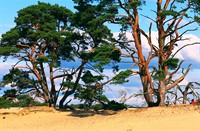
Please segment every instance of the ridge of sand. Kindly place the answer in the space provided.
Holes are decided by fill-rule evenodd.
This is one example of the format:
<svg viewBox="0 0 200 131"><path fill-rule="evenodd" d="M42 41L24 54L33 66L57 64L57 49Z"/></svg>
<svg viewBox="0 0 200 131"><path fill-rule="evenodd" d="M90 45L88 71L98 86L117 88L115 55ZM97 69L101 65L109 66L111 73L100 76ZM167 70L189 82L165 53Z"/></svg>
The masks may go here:
<svg viewBox="0 0 200 131"><path fill-rule="evenodd" d="M167 131L200 131L200 106L186 105L178 105L180 106L163 107L141 108L131 108L125 111L125 110L117 112L111 113L105 112L97 114L89 115L86 117L80 116L80 114L74 115L81 112L76 112L64 111L66 112L57 111L51 108L45 107L37 107L25 108L15 111L18 109L10 109L10 114L4 109L0 109L0 131L160 131L158 130ZM14 114L11 113L14 110ZM114 115L108 115L112 114Z"/></svg>

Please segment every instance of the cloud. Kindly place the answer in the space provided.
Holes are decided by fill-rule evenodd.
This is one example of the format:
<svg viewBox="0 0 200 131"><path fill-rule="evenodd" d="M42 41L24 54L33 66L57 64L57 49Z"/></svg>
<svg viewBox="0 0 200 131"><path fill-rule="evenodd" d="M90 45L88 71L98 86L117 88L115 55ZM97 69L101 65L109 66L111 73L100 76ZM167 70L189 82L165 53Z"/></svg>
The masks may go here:
<svg viewBox="0 0 200 131"><path fill-rule="evenodd" d="M187 59L200 63L200 44L196 45L194 45L188 46L184 48L177 53L175 57L180 59L183 60L183 59ZM182 39L187 39L182 41L177 42L178 46L174 48L174 53L179 49L184 46L184 45L193 43L198 42L200 43L200 38L195 35L191 34L185 34L187 35L183 35ZM144 55L148 55L149 50L150 52L150 48L149 46L146 38L142 35L141 37L142 43L142 47L144 51ZM157 31L153 31L151 32L152 42L153 44L158 47L158 33ZM126 35L127 39L129 40L133 40L133 38L131 32L127 32ZM118 38L119 32L115 32L113 36L116 38ZM132 48L134 48L134 42L130 43ZM169 38L168 39L167 37L166 42L169 42ZM145 33L148 34L148 33L149 32ZM122 51L125 52L125 50Z"/></svg>
<svg viewBox="0 0 200 131"><path fill-rule="evenodd" d="M15 63L15 60L10 60L12 61L9 60L5 62L3 62L2 63L3 59L0 59L0 63L1 63L0 66L0 81L3 76L4 75L8 73L9 73L9 68L10 70Z"/></svg>
<svg viewBox="0 0 200 131"><path fill-rule="evenodd" d="M200 63L200 42L200 38L199 38L196 36L192 34L187 34L189 35L183 35L183 39L187 39L187 40L180 42L178 42L178 45L182 46L181 47L187 44L191 44L197 42L199 43L199 44L188 46L184 48L180 51L180 55L181 53L183 57L187 59L187 58L197 62Z"/></svg>
<svg viewBox="0 0 200 131"><path fill-rule="evenodd" d="M127 98L132 95L135 94L139 93L142 88L141 81L138 75L137 75L129 78L128 77L129 82L121 85L116 85L110 84L108 85L104 88L105 90L104 94L111 100L115 100L120 101L121 97L120 96L120 92L123 91L127 92L127 94L126 98ZM189 46L177 53L176 57L180 58L181 59L187 59L188 61L192 61L196 63L200 63L200 58L199 60L200 54L200 45L192 45L194 46ZM184 85L185 85L192 81L199 81L200 79L200 66L193 67L192 65L192 68L189 73L184 80L179 84ZM0 75L1 73L0 80L6 74L8 73L10 68L15 64L16 60L12 59L8 59L8 61L0 63ZM200 41L200 38L192 34L188 34L183 36L183 38L191 38L188 40L184 41L180 41L178 44L179 46L175 48L175 52L177 50L186 44L192 43ZM141 103L144 103L144 98L140 97L133 97L126 101L127 104L134 105L141 105ZM114 76L113 72L111 68L105 68L105 72L106 72L108 77L111 78ZM146 40L142 36L142 43L143 47L146 51L150 50ZM157 32L152 32L152 40L155 44L156 46L157 38ZM55 79L56 89L58 89L62 80L62 79ZM132 39L131 32L127 33L127 38ZM125 64L124 69L130 69L130 66L127 66L127 64ZM74 100L70 103L77 103L80 101L78 100ZM115 35L117 38L118 33L114 33L114 37ZM69 96L68 100L72 98L73 98L73 96ZM62 96L59 96L60 100ZM49 76L46 77L49 79ZM0 59L0 61L2 61L2 59ZM9 88L8 86L7 89ZM2 93L1 91L0 94Z"/></svg>

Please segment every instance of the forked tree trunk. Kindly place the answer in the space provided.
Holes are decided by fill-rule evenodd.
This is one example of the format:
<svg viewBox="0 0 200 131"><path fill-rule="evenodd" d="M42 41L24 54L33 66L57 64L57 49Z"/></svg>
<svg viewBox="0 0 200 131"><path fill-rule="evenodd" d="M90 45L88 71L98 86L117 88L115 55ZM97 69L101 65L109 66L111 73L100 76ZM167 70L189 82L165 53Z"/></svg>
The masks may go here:
<svg viewBox="0 0 200 131"><path fill-rule="evenodd" d="M148 107L161 106L165 106L165 102L166 88L164 81L160 81L159 87L158 88L158 92L155 93L151 88L148 87L149 83L146 76L141 76L140 74L141 82L142 80L143 89L144 97L148 105ZM156 95L157 96L157 100L154 100L153 95Z"/></svg>
<svg viewBox="0 0 200 131"><path fill-rule="evenodd" d="M84 65L82 65L82 67L80 69L76 80L72 90L65 92L65 93L62 99L60 100L59 105L59 109L62 109L66 107L68 105L64 105L64 103L68 96L72 95L76 90L80 79L81 79L81 75L83 71Z"/></svg>
<svg viewBox="0 0 200 131"><path fill-rule="evenodd" d="M64 109L65 107L64 103L68 97L68 96L72 95L75 91L76 90L70 90L72 91L65 92L64 96L62 98L59 103L59 109Z"/></svg>
<svg viewBox="0 0 200 131"><path fill-rule="evenodd" d="M143 91L144 97L147 103L148 107L152 107L155 106L155 103L153 99L153 94L151 93L153 93L148 87L149 84L148 83L147 77L145 76L141 76L140 74L141 82L142 80Z"/></svg>

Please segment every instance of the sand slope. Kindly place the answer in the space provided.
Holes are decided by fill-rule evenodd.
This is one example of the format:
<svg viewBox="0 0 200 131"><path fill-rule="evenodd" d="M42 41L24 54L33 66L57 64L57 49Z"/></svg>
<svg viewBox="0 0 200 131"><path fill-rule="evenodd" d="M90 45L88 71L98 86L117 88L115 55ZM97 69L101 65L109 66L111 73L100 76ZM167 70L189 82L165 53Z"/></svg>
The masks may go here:
<svg viewBox="0 0 200 131"><path fill-rule="evenodd" d="M92 116L90 114L86 117L82 117L86 114L80 114L69 112L60 112L55 110L51 108L44 107L38 108L40 107L34 108L34 107L27 109L17 109L19 108L11 109L0 109L0 131L200 131L200 106L186 105L180 105L182 106L165 107L143 108L133 109L129 109L125 111L120 111L113 115L108 115L113 113L107 112L100 114L96 114Z"/></svg>

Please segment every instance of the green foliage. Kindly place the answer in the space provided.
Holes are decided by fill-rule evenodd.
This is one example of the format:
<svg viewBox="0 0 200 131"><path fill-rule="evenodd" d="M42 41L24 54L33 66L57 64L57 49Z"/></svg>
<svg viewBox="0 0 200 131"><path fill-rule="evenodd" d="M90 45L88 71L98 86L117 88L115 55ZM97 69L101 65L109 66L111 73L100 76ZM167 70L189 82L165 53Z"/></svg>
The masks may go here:
<svg viewBox="0 0 200 131"><path fill-rule="evenodd" d="M126 71L122 71L114 77L112 82L110 83L113 84L121 84L129 81L127 80L126 79L132 75L132 71L130 70L124 70Z"/></svg>
<svg viewBox="0 0 200 131"><path fill-rule="evenodd" d="M200 4L199 0L191 0L191 5L194 11L197 15L200 15Z"/></svg>
<svg viewBox="0 0 200 131"><path fill-rule="evenodd" d="M45 63L48 62L48 57L45 56L41 56L37 58L37 62L40 62L38 63L43 62Z"/></svg>
<svg viewBox="0 0 200 131"><path fill-rule="evenodd" d="M6 100L6 98L2 97L0 97L0 107L4 108L15 107L18 105L11 100Z"/></svg>
<svg viewBox="0 0 200 131"><path fill-rule="evenodd" d="M93 67L98 68L99 68L103 66L104 65L108 64L112 61L111 60L115 61L120 62L121 59L120 58L121 55L119 50L117 50L114 46L106 44L102 44L99 48L95 48L97 49L91 54L88 54L88 57L92 56L92 62L96 62L95 66Z"/></svg>
<svg viewBox="0 0 200 131"><path fill-rule="evenodd" d="M48 78L45 70L43 65L47 63L50 68L56 67L54 68L60 67L60 61L63 59L72 59L73 55L73 49L71 45L72 41L66 35L73 33L73 29L70 26L70 22L72 17L74 13L66 8L58 5L52 5L47 3L40 2L36 5L31 5L18 11L18 15L15 19L16 26L14 28L2 35L0 49L5 49L0 51L0 55L9 56L13 56L19 60L15 65L16 67L19 62L23 62L25 68L17 69L12 69L9 74L6 74L3 78L2 86L6 85L11 84L12 87L17 87L19 93L23 93L32 89L36 88L42 93L46 94L50 97L55 97L52 92L44 89L45 88L51 90L51 88L45 87L49 85L46 82ZM38 81L38 74L43 79ZM36 70L33 73L33 67ZM51 80L52 83L55 80ZM48 98L52 100L54 98ZM36 72L39 74L34 73Z"/></svg>
<svg viewBox="0 0 200 131"><path fill-rule="evenodd" d="M85 31L85 33L89 34L92 39L93 47L97 47L100 43L103 43L105 39L110 39L112 36L110 29L104 24L106 21L114 17L115 11L116 13L116 8L108 8L111 7L106 4L112 5L112 1L100 1L99 4L93 5L89 2L91 1L75 1L79 5L74 7L77 11L74 16L72 21L72 25L81 30Z"/></svg>
<svg viewBox="0 0 200 131"><path fill-rule="evenodd" d="M111 55L110 56L111 59L115 61L120 62L122 60L120 58L121 54L119 50L115 49L116 50L113 50Z"/></svg>
<svg viewBox="0 0 200 131"><path fill-rule="evenodd" d="M4 91L4 95L3 96L4 98L11 97L16 97L17 90L13 89L9 90Z"/></svg>
<svg viewBox="0 0 200 131"><path fill-rule="evenodd" d="M13 46L13 48L15 47L27 49L29 47L28 46L33 46L37 41L40 49L39 50L41 51L42 46L45 45L45 51L44 49L42 50L46 53L55 53L56 49L60 48L58 46L59 44L63 44L65 41L65 34L60 31L63 30L68 30L69 26L70 18L72 17L73 13L69 10L64 7L63 7L56 5L52 5L40 2L38 2L38 5L32 5L20 10L17 17L15 18L16 26L5 34L2 35L2 41L1 39L2 46L8 45L8 44ZM4 51L0 52L0 54L6 55L10 52L12 52L16 53L16 50L12 50ZM15 46L19 43L27 46ZM59 63L58 58L54 60L54 62ZM71 50L69 47L66 51ZM57 52L57 58L59 55ZM59 64L56 65L53 66L58 66ZM38 60L40 59L39 57Z"/></svg>
<svg viewBox="0 0 200 131"><path fill-rule="evenodd" d="M117 111L129 108L127 107L128 106L123 103L119 103L113 100L111 101L109 101L107 105L106 103L103 108L107 110L112 110Z"/></svg>
<svg viewBox="0 0 200 131"><path fill-rule="evenodd" d="M21 71L17 68L13 68L9 70L9 73L4 76L3 77L3 82L1 82L5 84L4 85L8 84L12 82L16 82L14 80L19 76L21 75ZM12 85L11 84L11 86L12 86Z"/></svg>
<svg viewBox="0 0 200 131"><path fill-rule="evenodd" d="M84 104L71 104L70 106L75 109L84 109Z"/></svg>
<svg viewBox="0 0 200 131"><path fill-rule="evenodd" d="M82 76L82 80L87 84L94 83L94 82L102 80L104 78L101 76L93 76L91 72L90 71L86 71L84 75Z"/></svg>
<svg viewBox="0 0 200 131"><path fill-rule="evenodd" d="M55 53L51 52L53 53L50 53L46 56L41 56L36 59L35 64L42 63L48 63L51 67L55 67L55 68L60 66L60 61L58 57Z"/></svg>
<svg viewBox="0 0 200 131"><path fill-rule="evenodd" d="M171 10L164 10L166 11L162 11L161 14L163 16L171 16L175 17L175 16L179 15L179 13L175 11Z"/></svg>
<svg viewBox="0 0 200 131"><path fill-rule="evenodd" d="M1 42L1 46L5 47L6 44L8 47L9 47L17 43L20 36L19 34L19 30L16 28L14 28L12 29L5 34L2 34Z"/></svg>
<svg viewBox="0 0 200 131"><path fill-rule="evenodd" d="M135 0L134 2L130 2L130 4L126 7L130 9L132 9L130 8L137 7L143 5L147 4L146 3L146 1L142 0Z"/></svg>
<svg viewBox="0 0 200 131"><path fill-rule="evenodd" d="M38 81L31 79L30 80L29 73L31 73L27 71L23 71L17 68L13 68L9 70L10 72L4 76L3 77L3 81L0 83L5 86L6 85L10 83L11 83L11 87L18 87L20 92L22 90L24 89L33 88L34 88L35 84L39 82Z"/></svg>
<svg viewBox="0 0 200 131"><path fill-rule="evenodd" d="M164 62L164 66L168 66L169 69L173 69L172 70L177 68L179 60L178 58L170 58Z"/></svg>
<svg viewBox="0 0 200 131"><path fill-rule="evenodd" d="M107 101L107 104L101 104L103 103L91 105L90 108L95 110L96 111L103 109L106 110L120 111L118 110L128 109L128 106L123 103L119 103L113 100L111 101ZM85 106L87 105L83 104L71 104L70 106L74 108L75 109L85 109Z"/></svg>
<svg viewBox="0 0 200 131"><path fill-rule="evenodd" d="M179 3L183 3L187 0L177 0L175 1Z"/></svg>
<svg viewBox="0 0 200 131"><path fill-rule="evenodd" d="M19 101L17 105L21 107L27 107L31 105L35 105L36 103L33 98L32 98L27 95L20 95L18 96L17 97L18 101Z"/></svg>
<svg viewBox="0 0 200 131"><path fill-rule="evenodd" d="M74 95L74 97L79 99L80 101L84 101L84 109L87 110L91 108L93 102L97 102L99 103L103 102L107 102L109 101L105 95L103 95L103 86L102 88L100 84L99 83L98 85L99 81L103 80L103 77L100 75L94 76L90 71L86 71L82 77L82 79L81 77L82 81L86 84L83 86L79 86L76 91Z"/></svg>
<svg viewBox="0 0 200 131"><path fill-rule="evenodd" d="M195 16L194 19L196 22L200 24L200 17L199 16Z"/></svg>
<svg viewBox="0 0 200 131"><path fill-rule="evenodd" d="M80 101L84 101L84 109L89 110L87 109L91 108L93 102L107 102L109 101L105 95L103 95L103 90L102 88L98 88L94 86L88 86L84 88L80 88L75 92L74 97L79 99Z"/></svg>
<svg viewBox="0 0 200 131"><path fill-rule="evenodd" d="M67 80L62 83L63 89L62 87L63 95L65 93L66 89L73 89L75 84L75 83L71 81L73 79L68 78ZM79 83L77 86L78 89L81 89L82 87Z"/></svg>
<svg viewBox="0 0 200 131"><path fill-rule="evenodd" d="M8 56L13 54L11 53L16 53L20 50L19 49L15 47L5 46L4 47L0 47L0 56Z"/></svg>
<svg viewBox="0 0 200 131"><path fill-rule="evenodd" d="M164 70L158 70L154 71L154 73L152 75L153 79L158 80L163 80L165 77Z"/></svg>
<svg viewBox="0 0 200 131"><path fill-rule="evenodd" d="M33 99L34 98L27 96L29 95L19 95L15 98L17 98L18 102L13 102L13 100L6 100L6 97L1 97L0 100L0 105L2 108L17 107L22 107L37 106L45 106L48 104L38 102Z"/></svg>

